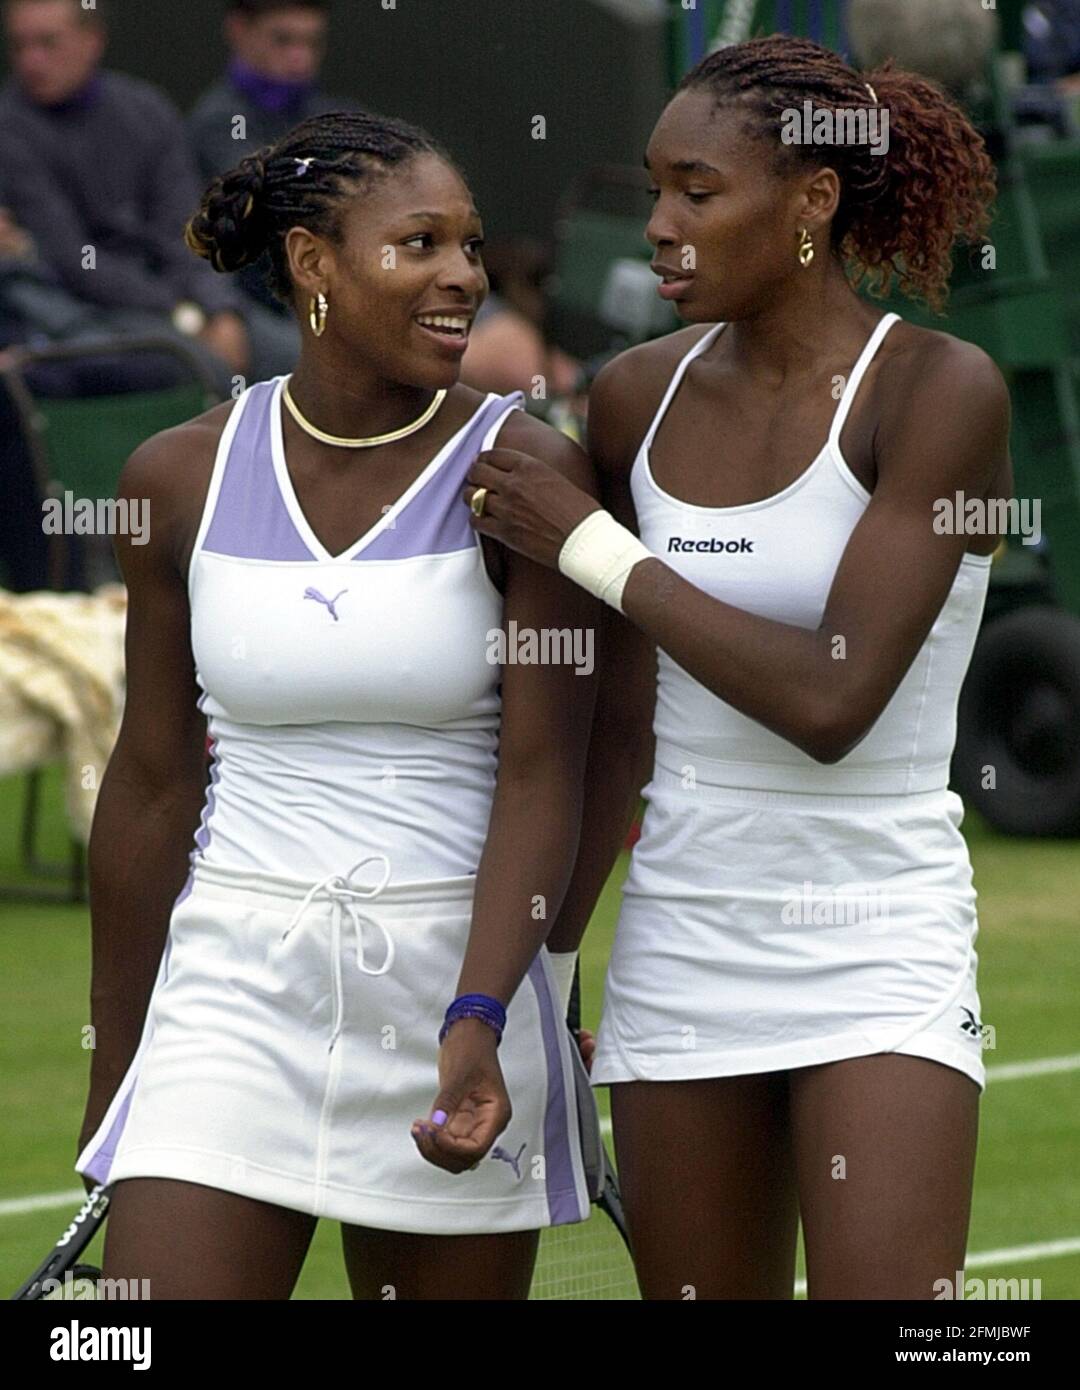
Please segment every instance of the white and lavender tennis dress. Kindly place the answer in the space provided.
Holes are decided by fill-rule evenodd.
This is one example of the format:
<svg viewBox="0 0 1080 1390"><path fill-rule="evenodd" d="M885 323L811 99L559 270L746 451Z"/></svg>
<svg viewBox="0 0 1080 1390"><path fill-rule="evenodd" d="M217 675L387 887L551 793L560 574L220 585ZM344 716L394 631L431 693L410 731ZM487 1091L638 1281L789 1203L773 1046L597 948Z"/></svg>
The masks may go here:
<svg viewBox="0 0 1080 1390"><path fill-rule="evenodd" d="M502 598L491 581L462 496L469 466L524 397L491 393L371 530L340 555L330 555L314 535L298 504L284 460L280 377L245 390L230 414L220 444L189 569L193 651L213 748L212 774L186 886L176 901L138 1052L98 1131L79 1156L76 1169L102 1182L152 1176L187 1180L353 1224L418 1233L478 1233L529 1229L581 1220L589 1211L579 1144L570 1047L546 950L540 952L510 1004L499 1056L514 1111L510 1125L478 1169L453 1176L422 1159L409 1132L413 1120L426 1117L437 1092L437 1032L455 988L469 933L476 871L487 834L497 766L501 667L490 660L488 634L502 624Z"/></svg>
<svg viewBox="0 0 1080 1390"><path fill-rule="evenodd" d="M883 713L863 741L837 764L823 765L711 693L660 650L658 657L655 767L644 792L648 806L626 879L592 1070L593 1083L704 1078L782 1070L874 1053L900 1052L955 1067L984 1087L983 1036L976 985L976 900L959 796L947 789L958 697L976 639L988 587L990 557L967 553L932 629ZM703 592L762 617L810 629L818 629L842 552L871 498L843 460L840 435L864 372L897 316L888 313L875 328L844 389L825 445L807 469L784 490L759 502L716 509L682 502L660 487L649 468L651 443L690 362L709 348L725 325L719 324L699 339L678 367L634 462L630 481L642 540L652 552Z"/></svg>

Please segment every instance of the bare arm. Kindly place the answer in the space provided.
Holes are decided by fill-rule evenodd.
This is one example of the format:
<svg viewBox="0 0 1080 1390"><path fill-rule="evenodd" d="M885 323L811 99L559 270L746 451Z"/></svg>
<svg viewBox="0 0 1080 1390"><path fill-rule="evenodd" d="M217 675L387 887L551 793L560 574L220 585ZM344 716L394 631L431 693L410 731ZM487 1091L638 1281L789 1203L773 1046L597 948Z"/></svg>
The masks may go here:
<svg viewBox="0 0 1080 1390"><path fill-rule="evenodd" d="M547 936L570 882L581 827L583 774L596 689L596 673L578 674L574 664L508 664L504 667L498 777L487 839L478 869L472 929L456 992L482 992L508 1003ZM568 629L594 641L601 605L558 573L510 551L508 557L503 626L516 622L518 630ZM543 450L546 462L591 494L596 490L587 458L575 444L525 416L508 421L499 438L508 446Z"/></svg>
<svg viewBox="0 0 1080 1390"><path fill-rule="evenodd" d="M818 628L809 629L762 617L711 597L653 556L634 563L622 593L622 610L635 626L709 691L821 762L836 763L864 738L894 694L940 612L967 547L967 535L935 531L937 505L960 493L978 500L1012 487L1008 452L1009 398L1002 376L987 354L969 344L942 336L895 378L879 419L876 487L844 550ZM597 504L524 454L495 450L474 468L471 480L490 489L499 508L486 533L554 566L566 538ZM631 416L641 393L642 377L630 360L641 349L633 349L611 365L609 410Z"/></svg>
<svg viewBox="0 0 1080 1390"><path fill-rule="evenodd" d="M454 995L480 993L508 1005L541 947L561 906L573 868L581 824L583 773L595 693L595 674L577 674L578 666L565 662L544 664L507 664L503 667L501 728L497 782L487 835L477 874L470 934L456 988L448 981L446 1004ZM511 1103L499 1067L495 1033L483 1022L468 1017L453 1024L439 1052L439 1089L429 1120L417 1120L411 1131L420 1152L430 1163L460 1174L483 1158L511 1118ZM557 572L513 552L507 558L503 629L566 630L588 636L599 620L599 604ZM595 486L589 460L575 444L527 417L513 417L499 438L542 459L554 476L592 494Z"/></svg>
<svg viewBox="0 0 1080 1390"><path fill-rule="evenodd" d="M119 735L101 785L91 833L88 862L92 932L91 1018L96 1032L90 1091L81 1143L89 1141L135 1053L166 938L172 906L183 885L206 786L205 719L196 707L197 690L190 644L190 607L178 556L183 537L190 527L192 462L196 425L160 434L139 448L124 467L117 496L149 502L149 540L141 546L120 535L115 544L129 599L126 634L126 702ZM180 497L179 479L185 479L188 497Z"/></svg>
<svg viewBox="0 0 1080 1390"><path fill-rule="evenodd" d="M640 793L651 772L655 743L652 727L656 693L656 652L654 642L609 606L604 605L598 646L601 656L600 681L586 765L584 813L576 863L561 909L547 942L551 951L564 952L578 949L596 905L626 839L639 802ZM608 381L602 371L590 392L589 454L598 471L601 502L618 521L637 534L638 528L629 479L638 440L632 423L622 411L612 409Z"/></svg>
<svg viewBox="0 0 1080 1390"><path fill-rule="evenodd" d="M951 340L923 359L907 390L893 392L891 408L881 421L877 486L842 555L819 627L811 630L760 617L710 597L655 558L640 562L631 572L623 594L623 608L629 618L707 689L823 763L839 762L869 732L907 672L945 602L968 542L965 534L937 534L933 527L935 502L960 492L980 500L1008 467L1009 398L1003 379L990 358L970 345Z"/></svg>

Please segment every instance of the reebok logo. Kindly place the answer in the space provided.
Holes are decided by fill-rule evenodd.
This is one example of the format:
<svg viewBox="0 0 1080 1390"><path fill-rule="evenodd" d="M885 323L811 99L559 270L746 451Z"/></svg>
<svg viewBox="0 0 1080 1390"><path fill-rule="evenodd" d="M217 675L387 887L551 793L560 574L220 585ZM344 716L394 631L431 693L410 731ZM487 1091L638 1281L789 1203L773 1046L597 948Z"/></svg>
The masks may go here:
<svg viewBox="0 0 1080 1390"><path fill-rule="evenodd" d="M960 1011L964 1016L958 1024L959 1029L965 1034L967 1038L981 1046L982 1050L992 1050L996 1048L996 1030L994 1025L985 1024L975 1017L972 1011L964 1006L960 1006Z"/></svg>
<svg viewBox="0 0 1080 1390"><path fill-rule="evenodd" d="M724 540L716 538L705 540L694 540L677 537L670 537L668 543L668 552L688 552L693 551L713 553L753 553L754 542L748 538L744 537L737 540Z"/></svg>

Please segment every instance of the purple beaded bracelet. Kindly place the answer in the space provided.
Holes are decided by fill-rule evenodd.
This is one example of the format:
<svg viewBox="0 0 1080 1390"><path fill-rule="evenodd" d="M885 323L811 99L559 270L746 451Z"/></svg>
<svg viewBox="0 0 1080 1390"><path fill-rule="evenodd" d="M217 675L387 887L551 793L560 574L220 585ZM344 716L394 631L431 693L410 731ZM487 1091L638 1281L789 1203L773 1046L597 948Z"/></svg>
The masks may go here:
<svg viewBox="0 0 1080 1390"><path fill-rule="evenodd" d="M460 1019L470 1017L481 1019L495 1031L497 1046L501 1039L506 1023L506 1010L500 1002L492 997L482 994L465 994L455 999L448 1008L438 1036L439 1045L442 1044L451 1025Z"/></svg>

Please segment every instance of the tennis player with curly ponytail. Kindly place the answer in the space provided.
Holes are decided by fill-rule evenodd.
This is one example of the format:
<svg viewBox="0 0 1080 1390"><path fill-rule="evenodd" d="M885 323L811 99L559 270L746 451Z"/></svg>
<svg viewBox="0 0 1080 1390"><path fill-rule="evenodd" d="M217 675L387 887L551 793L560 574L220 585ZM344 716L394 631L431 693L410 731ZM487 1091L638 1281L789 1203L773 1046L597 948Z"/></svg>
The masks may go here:
<svg viewBox="0 0 1080 1390"><path fill-rule="evenodd" d="M861 73L813 42L773 35L716 51L689 73L656 124L646 152L656 206L647 228L661 295L675 304L688 327L621 355L599 375L590 402L590 451L601 476L602 507L538 461L502 447L479 457L468 478L486 497L477 528L560 570L608 605L579 859L549 946L574 950L621 843L644 781L648 807L625 885L591 1078L610 1087L619 1172L641 1287L652 1298L791 1298L800 1217L810 1298L934 1298L964 1262L984 1065L977 976L975 896L959 798L947 788L958 696L978 630L997 536L940 522L958 493L976 503L1011 495L1008 393L995 364L975 346L884 313L855 289L890 283L936 307L945 300L953 246L985 237L994 189L989 156L964 114L932 83L892 67Z"/></svg>
<svg viewBox="0 0 1080 1390"><path fill-rule="evenodd" d="M582 1221L588 1210L566 1011L567 969L542 946L574 865L594 682L580 661L511 662L495 639L509 631L590 630L600 606L573 582L472 531L461 495L474 456L498 441L538 457L577 492L594 486L589 461L576 445L521 411L522 393L484 395L457 382L470 328L486 292L480 220L460 171L423 131L373 114L333 114L311 120L212 183L187 229L188 246L227 274L269 252L275 292L292 302L305 334L298 368L145 443L125 466L120 495L149 499L151 542L119 549L129 593L127 700L122 729L100 793L90 849L96 1049L77 1171L114 1187L105 1254L106 1277L149 1279L153 1298L288 1298L320 1215L339 1221L355 1298L515 1298L527 1296L540 1227ZM209 789L203 752L208 731L214 746Z"/></svg>

